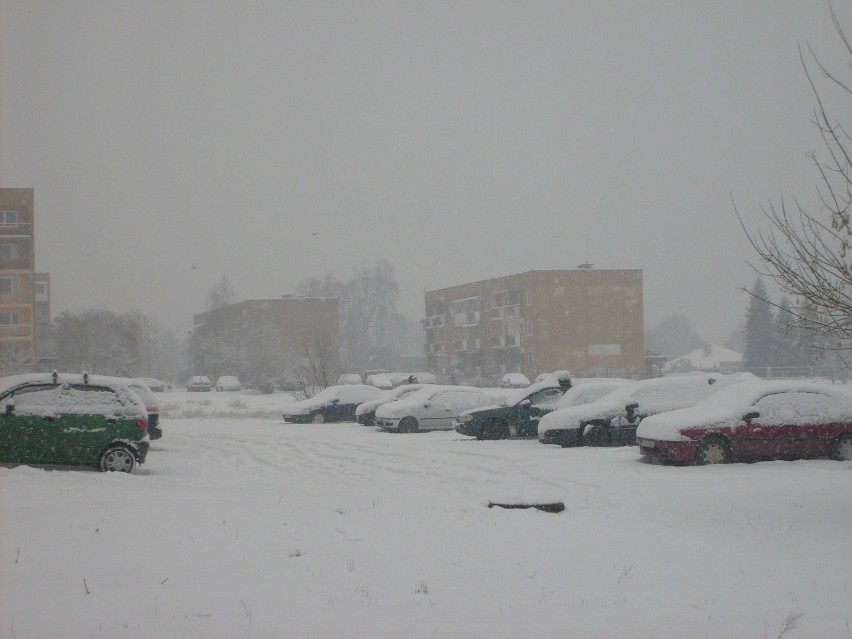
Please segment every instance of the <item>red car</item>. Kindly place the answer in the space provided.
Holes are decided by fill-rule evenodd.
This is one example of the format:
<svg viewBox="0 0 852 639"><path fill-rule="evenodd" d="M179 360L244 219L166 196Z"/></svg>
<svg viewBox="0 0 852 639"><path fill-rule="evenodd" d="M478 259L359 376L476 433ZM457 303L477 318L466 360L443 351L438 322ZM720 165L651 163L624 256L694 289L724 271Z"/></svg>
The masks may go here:
<svg viewBox="0 0 852 639"><path fill-rule="evenodd" d="M637 430L637 441L642 455L665 462L708 464L745 460L829 457L838 460L852 460L852 392L831 385L806 382L769 381L753 381L730 386L720 390L695 406L652 416L642 421Z"/></svg>

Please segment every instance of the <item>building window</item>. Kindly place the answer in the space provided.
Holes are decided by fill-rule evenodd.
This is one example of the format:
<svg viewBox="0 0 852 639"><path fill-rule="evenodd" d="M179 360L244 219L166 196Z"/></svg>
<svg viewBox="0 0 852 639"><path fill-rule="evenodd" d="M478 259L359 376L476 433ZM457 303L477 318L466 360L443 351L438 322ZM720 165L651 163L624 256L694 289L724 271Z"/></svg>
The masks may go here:
<svg viewBox="0 0 852 639"><path fill-rule="evenodd" d="M14 227L18 225L18 212L6 210L7 211L0 211L0 226L10 227Z"/></svg>
<svg viewBox="0 0 852 639"><path fill-rule="evenodd" d="M621 344L588 344L588 356L617 356L621 355Z"/></svg>
<svg viewBox="0 0 852 639"><path fill-rule="evenodd" d="M18 312L0 312L0 326L17 326L19 323L18 316Z"/></svg>
<svg viewBox="0 0 852 639"><path fill-rule="evenodd" d="M531 320L527 320L526 322L525 320L525 332L526 336L532 336L533 334L533 323Z"/></svg>
<svg viewBox="0 0 852 639"><path fill-rule="evenodd" d="M525 294L525 302L526 306L531 306L532 304L532 295L531 291L526 291Z"/></svg>
<svg viewBox="0 0 852 639"><path fill-rule="evenodd" d="M0 294L15 294L19 293L19 282L18 278L12 277L4 277L0 279Z"/></svg>
<svg viewBox="0 0 852 639"><path fill-rule="evenodd" d="M479 296L453 301L450 306L450 313L453 317L454 324L457 326L473 326L479 324L481 320L481 299Z"/></svg>
<svg viewBox="0 0 852 639"><path fill-rule="evenodd" d="M18 255L18 246L14 244L8 243L2 243L0 246L0 260L10 260L17 259Z"/></svg>

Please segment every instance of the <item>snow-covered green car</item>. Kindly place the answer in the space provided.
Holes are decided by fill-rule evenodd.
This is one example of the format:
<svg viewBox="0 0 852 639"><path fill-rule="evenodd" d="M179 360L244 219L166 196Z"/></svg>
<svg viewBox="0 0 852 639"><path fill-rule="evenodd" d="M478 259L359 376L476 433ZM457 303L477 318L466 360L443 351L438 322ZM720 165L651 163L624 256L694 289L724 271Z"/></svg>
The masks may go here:
<svg viewBox="0 0 852 639"><path fill-rule="evenodd" d="M540 382L519 390L507 398L503 403L466 411L460 414L454 421L453 427L456 432L483 440L505 439L515 437L537 437L538 421L544 415L554 410L560 398L571 386L570 379Z"/></svg>
<svg viewBox="0 0 852 639"><path fill-rule="evenodd" d="M131 472L145 460L149 448L148 419L145 405L137 394L121 382L95 381L84 374L30 374L0 378L0 462L16 464L75 465L96 467L100 470Z"/></svg>

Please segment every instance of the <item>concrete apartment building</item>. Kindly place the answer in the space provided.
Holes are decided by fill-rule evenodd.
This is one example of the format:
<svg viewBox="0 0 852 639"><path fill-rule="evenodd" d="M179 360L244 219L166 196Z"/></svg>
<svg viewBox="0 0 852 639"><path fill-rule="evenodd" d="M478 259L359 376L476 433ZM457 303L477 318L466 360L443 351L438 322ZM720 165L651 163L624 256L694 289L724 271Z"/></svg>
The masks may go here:
<svg viewBox="0 0 852 639"><path fill-rule="evenodd" d="M34 368L36 354L35 339L35 306L34 237L34 188L1 188L0 193L0 367L5 374L30 371Z"/></svg>
<svg viewBox="0 0 852 639"><path fill-rule="evenodd" d="M321 369L334 383L339 372L339 302L337 298L313 298L284 295L281 299L249 300L194 315L191 343L192 361L192 374L208 376L214 383L220 375L237 375L245 385L269 380L284 382L292 378L294 370L300 367L305 371Z"/></svg>
<svg viewBox="0 0 852 639"><path fill-rule="evenodd" d="M643 286L642 270L599 270L584 265L574 270L536 270L425 292L426 352L430 369L455 381L494 381L507 372L521 372L532 380L539 373L567 369L576 377L609 376L643 377L645 373L644 352Z"/></svg>

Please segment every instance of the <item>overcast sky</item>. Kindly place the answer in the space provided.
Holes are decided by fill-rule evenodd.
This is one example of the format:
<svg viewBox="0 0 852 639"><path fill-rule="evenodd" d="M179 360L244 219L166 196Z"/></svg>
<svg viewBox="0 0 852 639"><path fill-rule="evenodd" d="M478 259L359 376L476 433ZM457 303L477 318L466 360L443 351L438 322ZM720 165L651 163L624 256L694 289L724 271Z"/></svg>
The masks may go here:
<svg viewBox="0 0 852 639"><path fill-rule="evenodd" d="M760 226L760 207L783 195L814 202L816 177L806 155L821 144L811 121L813 101L799 58L798 45L809 43L829 66L848 71L827 3L815 0L479 2L361 2L65 1L5 0L0 5L0 186L36 188L36 269L52 273L53 313L105 306L121 312L137 307L186 332L222 274L231 278L238 300L279 296L293 291L300 280L330 272L344 280L360 265L385 257L394 265L401 288L400 310L414 320L423 315L423 291L533 269L563 269L590 261L596 268L643 268L646 326L681 313L706 340L723 342L744 317L753 256L730 202L733 195L749 226ZM838 1L838 18L852 30L852 6Z"/></svg>

